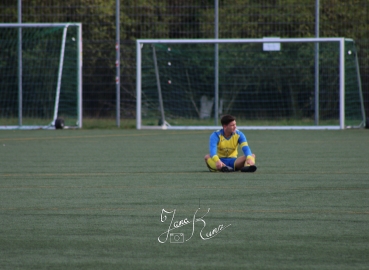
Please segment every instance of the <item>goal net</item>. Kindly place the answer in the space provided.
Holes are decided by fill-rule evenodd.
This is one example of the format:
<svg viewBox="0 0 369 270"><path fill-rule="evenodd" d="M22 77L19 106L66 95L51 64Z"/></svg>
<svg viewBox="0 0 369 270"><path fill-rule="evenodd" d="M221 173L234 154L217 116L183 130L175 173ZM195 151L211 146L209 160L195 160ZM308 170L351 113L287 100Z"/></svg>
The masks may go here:
<svg viewBox="0 0 369 270"><path fill-rule="evenodd" d="M137 40L137 129L153 128L172 129L212 129L220 127L219 119L225 114L235 115L239 129L342 129L348 127L360 127L364 125L365 118L356 48L353 40L341 38L302 38L298 39L264 38L265 39L171 40Z"/></svg>
<svg viewBox="0 0 369 270"><path fill-rule="evenodd" d="M81 23L58 23L56 24L0 24L0 129L17 129L54 128L56 119L62 118L66 127L82 127L82 52Z"/></svg>

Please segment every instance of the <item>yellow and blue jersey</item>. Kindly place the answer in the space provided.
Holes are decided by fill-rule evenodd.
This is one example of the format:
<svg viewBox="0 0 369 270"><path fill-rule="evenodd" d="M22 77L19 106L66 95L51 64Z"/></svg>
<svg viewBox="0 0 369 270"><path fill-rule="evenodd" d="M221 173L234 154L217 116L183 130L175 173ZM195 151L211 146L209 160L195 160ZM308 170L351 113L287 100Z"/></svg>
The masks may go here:
<svg viewBox="0 0 369 270"><path fill-rule="evenodd" d="M225 137L223 129L211 133L209 146L210 150L210 156L215 162L222 158L237 158L238 154L238 147L241 148L245 156L251 156L252 154L251 150L249 146L245 135L241 131L237 130L228 138Z"/></svg>

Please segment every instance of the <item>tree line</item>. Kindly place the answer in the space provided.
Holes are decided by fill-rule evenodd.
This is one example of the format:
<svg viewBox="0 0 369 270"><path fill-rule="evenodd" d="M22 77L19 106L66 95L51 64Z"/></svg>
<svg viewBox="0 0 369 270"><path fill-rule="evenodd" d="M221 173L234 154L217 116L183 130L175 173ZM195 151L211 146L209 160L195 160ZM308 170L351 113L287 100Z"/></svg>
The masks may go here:
<svg viewBox="0 0 369 270"><path fill-rule="evenodd" d="M60 1L30 0L22 4L22 22L83 22L83 63L84 115L92 117L113 116L115 111L115 0L68 0ZM161 0L157 1L145 0L120 0L121 84L122 117L134 117L135 97L135 53L135 40L139 38L214 38L214 0ZM315 37L315 0L306 1L294 0L277 1L273 0L224 0L219 2L219 38L259 38L268 36L289 37ZM320 0L320 37L346 37L353 38L356 42L360 62L363 90L367 105L369 98L369 31L367 27L369 20L369 4L364 0L354 0L349 3L345 0ZM4 22L17 22L17 1L5 0L1 7L0 20Z"/></svg>

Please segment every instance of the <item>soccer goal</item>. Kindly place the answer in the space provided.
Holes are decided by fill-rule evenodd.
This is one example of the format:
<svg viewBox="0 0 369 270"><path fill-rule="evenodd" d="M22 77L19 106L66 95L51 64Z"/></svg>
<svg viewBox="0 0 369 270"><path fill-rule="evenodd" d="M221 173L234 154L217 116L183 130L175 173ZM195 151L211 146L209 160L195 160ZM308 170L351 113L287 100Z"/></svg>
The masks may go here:
<svg viewBox="0 0 369 270"><path fill-rule="evenodd" d="M37 129L42 128L47 129L55 128L55 123L58 118L63 119L65 127L82 127L82 25L78 23L58 23L48 24L34 23L8 24L0 24L0 129Z"/></svg>
<svg viewBox="0 0 369 270"><path fill-rule="evenodd" d="M238 129L342 129L350 127L363 127L365 123L365 116L361 86L357 51L353 40L342 38L264 38L260 39L240 39L136 40L137 58L137 106L136 125L137 129L214 129L219 128L221 115L230 114L236 116Z"/></svg>

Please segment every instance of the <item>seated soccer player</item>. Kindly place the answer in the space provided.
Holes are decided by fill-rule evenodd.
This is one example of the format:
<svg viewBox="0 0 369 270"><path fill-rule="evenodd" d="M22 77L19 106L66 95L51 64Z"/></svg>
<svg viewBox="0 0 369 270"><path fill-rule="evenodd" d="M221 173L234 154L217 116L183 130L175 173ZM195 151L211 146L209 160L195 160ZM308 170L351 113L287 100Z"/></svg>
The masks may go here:
<svg viewBox="0 0 369 270"><path fill-rule="evenodd" d="M224 172L240 171L243 172L255 172L257 168L255 165L255 155L252 153L245 136L241 131L237 130L235 117L228 115L224 115L221 119L222 129L216 131L211 134L209 146L210 150L210 154L208 154L204 157L207 166L211 172L219 171ZM238 146L240 146L244 154L243 156L238 157Z"/></svg>

